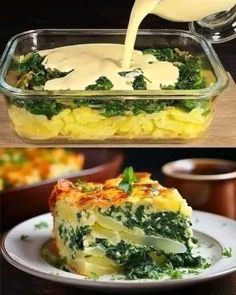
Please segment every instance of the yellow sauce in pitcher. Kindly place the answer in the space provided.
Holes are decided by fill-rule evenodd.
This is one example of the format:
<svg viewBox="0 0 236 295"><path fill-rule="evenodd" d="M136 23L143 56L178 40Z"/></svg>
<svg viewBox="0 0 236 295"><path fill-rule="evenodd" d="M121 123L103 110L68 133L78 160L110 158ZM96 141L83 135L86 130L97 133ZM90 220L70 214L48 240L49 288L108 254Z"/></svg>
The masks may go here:
<svg viewBox="0 0 236 295"><path fill-rule="evenodd" d="M128 27L125 44L125 49L122 66L125 68L129 67L131 60L137 33L140 24L145 17L149 14L154 14L166 19L173 21L193 21L200 20L212 14L227 10L231 8L236 4L236 0L136 0L132 10Z"/></svg>

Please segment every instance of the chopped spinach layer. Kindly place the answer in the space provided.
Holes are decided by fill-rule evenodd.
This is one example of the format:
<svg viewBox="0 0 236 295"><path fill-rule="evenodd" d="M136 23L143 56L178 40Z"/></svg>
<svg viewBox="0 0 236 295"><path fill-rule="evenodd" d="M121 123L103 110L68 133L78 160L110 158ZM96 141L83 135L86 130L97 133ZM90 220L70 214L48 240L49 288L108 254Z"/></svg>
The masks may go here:
<svg viewBox="0 0 236 295"><path fill-rule="evenodd" d="M57 69L53 69L47 68L47 70L43 64L45 57L44 55L44 57L35 52L25 55L24 58L20 62L14 61L14 66L19 73L18 79L16 85L16 87L24 89L28 89L41 90L47 81L53 79L63 77L70 73L72 71L66 72L62 72Z"/></svg>
<svg viewBox="0 0 236 295"><path fill-rule="evenodd" d="M191 237L191 232L188 231L191 226L190 218L187 217L178 212L164 211L166 212L155 212L149 211L142 205L134 209L132 204L127 204L122 207L118 207L112 206L109 208L99 212L105 216L109 216L123 223L127 227L131 229L135 227L142 228L147 235L160 235L160 236L176 240L182 242L188 246L192 242Z"/></svg>
<svg viewBox="0 0 236 295"><path fill-rule="evenodd" d="M45 115L49 119L53 116L58 114L64 109L73 109L81 107L90 107L98 111L102 116L107 117L119 116L132 115L138 115L142 113L150 114L159 112L163 110L168 107L175 107L181 109L186 112L189 112L196 108L204 109L203 115L207 115L210 111L210 100L206 99L198 100L200 99L192 100L126 100L89 100L75 99L73 103L69 100L67 105L64 100L62 101L53 99L33 98L34 99L28 98L23 99L17 98L9 98L9 103L15 105L20 108L23 108L33 114L40 115Z"/></svg>
<svg viewBox="0 0 236 295"><path fill-rule="evenodd" d="M88 225L79 227L78 226L74 227L64 224L66 223L61 223L58 227L59 236L70 249L74 251L77 250L83 250L84 248L84 243L83 245L84 237L85 236L91 232L91 229Z"/></svg>
<svg viewBox="0 0 236 295"><path fill-rule="evenodd" d="M50 99L37 98L29 99L31 98L23 99L16 98L12 97L14 98L10 98L10 103L20 108L23 108L33 114L38 115L44 115L49 119L50 119L55 115L59 114L62 110L66 108L67 106L61 103L54 99L50 100Z"/></svg>
<svg viewBox="0 0 236 295"><path fill-rule="evenodd" d="M122 240L117 244L111 244L108 240L102 239L96 239L95 245L101 247L105 252L107 257L113 260L122 267L122 271L127 279L158 279L167 274L172 278L179 278L182 274L181 270L178 270L179 267L186 268L204 268L206 261L201 256L193 257L190 251L182 254L166 254L163 252L155 249L151 247L143 246L132 245ZM153 256L159 257L159 260L154 261Z"/></svg>
<svg viewBox="0 0 236 295"><path fill-rule="evenodd" d="M206 99L197 99L175 100L155 100L146 99L142 100L92 100L88 101L84 100L75 100L74 103L79 107L83 106L87 106L95 109L99 111L102 116L108 117L129 115L138 115L142 113L150 114L159 112L163 110L168 107L174 107L179 108L187 112L191 111L195 108L200 108L206 110L204 111L210 110L210 100Z"/></svg>

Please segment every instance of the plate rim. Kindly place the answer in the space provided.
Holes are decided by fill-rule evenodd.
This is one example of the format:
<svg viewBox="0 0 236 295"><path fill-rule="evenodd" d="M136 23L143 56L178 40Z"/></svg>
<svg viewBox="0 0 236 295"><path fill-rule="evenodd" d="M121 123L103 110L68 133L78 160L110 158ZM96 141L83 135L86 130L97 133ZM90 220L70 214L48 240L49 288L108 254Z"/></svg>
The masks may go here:
<svg viewBox="0 0 236 295"><path fill-rule="evenodd" d="M5 244L9 234L18 226L35 218L40 218L51 215L49 212L31 218L24 221L18 224L4 234L1 244L1 251L3 256L8 263L20 270L26 273L46 280L69 285L72 285L76 287L83 287L87 288L98 287L113 289L111 288L124 289L129 289L137 287L142 287L143 289L156 288L165 289L169 289L174 287L191 285L212 280L236 272L236 265L230 268L211 274L206 274L205 276L197 277L193 277L182 279L166 280L162 281L146 280L133 280L121 281L117 280L103 281L89 279L85 277L83 279L79 278L78 279L72 278L64 277L54 274L42 272L41 270L36 270L22 264L15 260L11 256L6 249ZM227 221L236 223L235 221L226 217L208 212L197 210L193 210L193 213L207 215L212 215L213 218L219 217Z"/></svg>

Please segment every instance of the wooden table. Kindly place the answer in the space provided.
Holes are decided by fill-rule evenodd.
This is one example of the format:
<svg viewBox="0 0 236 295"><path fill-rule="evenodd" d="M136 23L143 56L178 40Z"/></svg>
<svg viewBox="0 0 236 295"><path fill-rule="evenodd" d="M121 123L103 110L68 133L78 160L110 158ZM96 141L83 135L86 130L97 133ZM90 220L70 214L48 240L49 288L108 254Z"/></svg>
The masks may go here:
<svg viewBox="0 0 236 295"><path fill-rule="evenodd" d="M203 137L199 140L195 140L189 143L177 144L153 144L150 146L157 147L236 147L236 117L235 113L236 109L236 86L231 76L230 77L230 82L229 86L221 96L219 96L216 102L216 108L212 124ZM10 122L7 113L7 109L4 100L0 97L0 146L15 147L25 147L29 145L25 143L13 133L10 127ZM93 143L91 146L86 144L85 147L97 147ZM140 144L135 146L144 147L148 145ZM124 144L123 147L129 147L129 144ZM117 145L115 146L121 147L121 145ZM74 146L76 145L66 145L69 146ZM104 146L103 144L98 146Z"/></svg>
<svg viewBox="0 0 236 295"><path fill-rule="evenodd" d="M49 281L32 276L21 271L13 267L1 256L0 261L1 259L2 273L1 277L2 285L2 294L7 295L28 295L32 294L37 295L43 295L45 294L50 295L54 294L59 295L79 295L90 295L103 294L94 291L84 290L54 283ZM158 292L158 295L173 295L171 294L179 295L186 294L197 295L201 294L212 295L224 294L225 295L236 295L236 273L230 275L204 283L194 285L190 287L181 288L176 290L172 290L163 292ZM144 294L148 294L148 292L141 292ZM122 292L123 295L127 294L124 292ZM133 293L136 294L137 292Z"/></svg>

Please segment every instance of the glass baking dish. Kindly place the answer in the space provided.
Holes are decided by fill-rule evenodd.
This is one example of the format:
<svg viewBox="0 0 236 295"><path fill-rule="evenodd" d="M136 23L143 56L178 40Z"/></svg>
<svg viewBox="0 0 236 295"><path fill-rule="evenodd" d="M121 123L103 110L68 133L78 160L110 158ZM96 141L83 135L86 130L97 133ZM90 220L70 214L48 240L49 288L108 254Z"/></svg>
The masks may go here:
<svg viewBox="0 0 236 295"><path fill-rule="evenodd" d="M184 51L188 51L194 56L200 56L204 70L203 74L207 87L203 89L187 90L130 90L126 91L108 90L81 91L61 90L56 91L40 90L23 90L10 85L9 71L12 61L15 56L23 55L29 52L69 45L92 43L124 43L126 30L43 29L24 32L13 37L8 43L1 59L0 78L0 90L4 95L8 108L8 112L13 129L17 135L25 141L40 144L70 143L85 144L95 143L108 144L117 144L127 143L131 144L166 143L176 143L199 138L209 126L213 116L215 99L228 84L228 79L223 67L211 45L203 38L182 30L140 30L137 37L135 49L154 48L177 48ZM142 102L148 104L165 102L166 107L154 112L140 112L136 114L129 111L122 115L104 116L98 107L89 106L89 102L97 100L102 103L108 101L111 108L116 106L119 101L126 105ZM25 106L29 103L39 104L43 102L47 104L60 104L65 105L59 113L50 117L32 112ZM178 107L182 102L192 104L192 100L205 102L189 110ZM86 101L86 107L82 104L75 106L73 102L78 101Z"/></svg>

